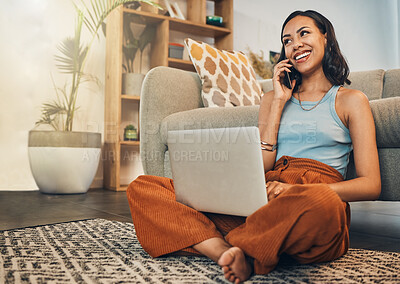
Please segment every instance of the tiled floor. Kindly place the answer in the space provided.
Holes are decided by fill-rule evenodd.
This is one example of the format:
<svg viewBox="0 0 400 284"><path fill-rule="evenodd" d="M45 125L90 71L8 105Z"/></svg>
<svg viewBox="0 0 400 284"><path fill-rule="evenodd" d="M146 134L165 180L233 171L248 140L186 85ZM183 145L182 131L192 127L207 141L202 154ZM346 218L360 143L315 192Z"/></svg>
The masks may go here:
<svg viewBox="0 0 400 284"><path fill-rule="evenodd" d="M0 191L0 230L55 223L94 218L100 218L125 222L132 222L131 220L128 202L126 196L126 192L116 192L100 189L90 189L87 194L67 195L56 195L42 194L38 191L27 191L23 192L11 191Z"/></svg>
<svg viewBox="0 0 400 284"><path fill-rule="evenodd" d="M125 222L132 222L125 192L114 192L101 189L89 190L88 194L74 195L52 195L42 194L37 191L0 191L0 230L5 230L17 228L93 218L100 218ZM400 202L377 201L373 202L363 202L351 203L352 213L351 234L350 232L351 247L389 251L400 252Z"/></svg>

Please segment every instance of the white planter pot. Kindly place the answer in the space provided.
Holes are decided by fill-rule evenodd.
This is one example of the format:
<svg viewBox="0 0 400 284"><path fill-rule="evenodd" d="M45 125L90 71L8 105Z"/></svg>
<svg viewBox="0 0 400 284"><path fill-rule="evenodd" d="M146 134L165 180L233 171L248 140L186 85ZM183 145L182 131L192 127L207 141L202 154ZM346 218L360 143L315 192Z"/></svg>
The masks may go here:
<svg viewBox="0 0 400 284"><path fill-rule="evenodd" d="M53 194L69 194L86 193L92 182L97 170L101 153L101 133L50 131L30 131L29 136L28 151L31 170L34 178L41 192Z"/></svg>
<svg viewBox="0 0 400 284"><path fill-rule="evenodd" d="M145 75L140 73L123 73L122 76L122 94L137 96L140 96L142 85Z"/></svg>

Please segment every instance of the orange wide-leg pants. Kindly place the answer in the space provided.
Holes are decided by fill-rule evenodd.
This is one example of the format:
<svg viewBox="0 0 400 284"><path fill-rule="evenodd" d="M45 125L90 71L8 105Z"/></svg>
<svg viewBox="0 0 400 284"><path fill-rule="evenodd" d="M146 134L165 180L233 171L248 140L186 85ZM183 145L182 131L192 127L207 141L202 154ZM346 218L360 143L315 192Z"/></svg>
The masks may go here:
<svg viewBox="0 0 400 284"><path fill-rule="evenodd" d="M323 262L335 259L346 253L349 245L349 236L350 212L349 205L341 200L339 196L329 188L327 184L342 181L343 177L340 173L331 167L315 160L284 156L276 162L274 169L266 173L266 181L278 181L295 185L246 218L242 217L199 212L176 201L174 191L173 181L168 178L153 176L140 176L128 186L127 194L132 216L138 239L142 245L143 249L153 257L164 255L176 252L188 252L200 254L192 246L210 238L217 237L224 238L230 245L239 247L249 256L254 259L254 273L259 274L267 274L276 266L281 255L286 253L301 263Z"/></svg>

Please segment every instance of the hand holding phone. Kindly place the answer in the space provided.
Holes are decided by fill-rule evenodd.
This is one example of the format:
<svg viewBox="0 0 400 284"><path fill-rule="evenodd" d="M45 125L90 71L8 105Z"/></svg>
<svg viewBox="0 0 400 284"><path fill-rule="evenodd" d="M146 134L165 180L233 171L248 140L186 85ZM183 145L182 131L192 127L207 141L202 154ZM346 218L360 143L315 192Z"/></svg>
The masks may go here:
<svg viewBox="0 0 400 284"><path fill-rule="evenodd" d="M284 71L285 74L283 80L283 84L289 89L293 89L293 87L292 80L296 80L296 85L299 81L299 76L300 76L297 70L296 70L293 66L289 68L291 72Z"/></svg>

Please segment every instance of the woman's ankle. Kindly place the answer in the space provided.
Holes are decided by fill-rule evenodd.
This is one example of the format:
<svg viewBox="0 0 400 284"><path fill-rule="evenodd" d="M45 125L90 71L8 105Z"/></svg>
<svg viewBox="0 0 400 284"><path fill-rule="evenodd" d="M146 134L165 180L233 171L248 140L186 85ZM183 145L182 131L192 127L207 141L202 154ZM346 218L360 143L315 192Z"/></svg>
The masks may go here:
<svg viewBox="0 0 400 284"><path fill-rule="evenodd" d="M230 248L233 247L222 238L214 237L209 239L208 239L197 244L193 246L193 248L214 261L217 262L222 254Z"/></svg>

